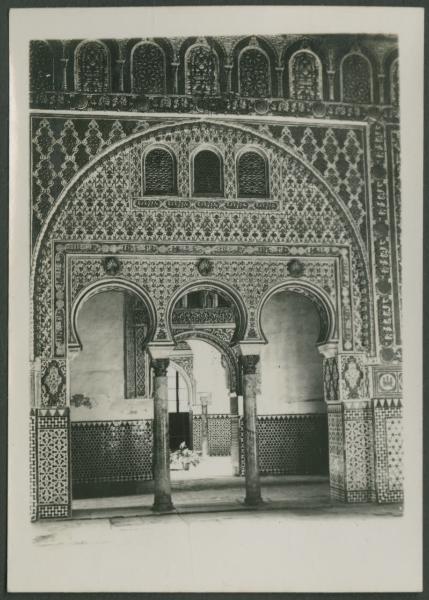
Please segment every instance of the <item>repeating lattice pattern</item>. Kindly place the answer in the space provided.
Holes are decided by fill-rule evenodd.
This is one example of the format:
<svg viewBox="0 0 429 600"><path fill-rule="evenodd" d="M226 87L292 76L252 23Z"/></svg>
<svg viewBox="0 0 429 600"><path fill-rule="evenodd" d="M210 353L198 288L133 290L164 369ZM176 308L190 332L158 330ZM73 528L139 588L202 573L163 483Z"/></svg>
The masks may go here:
<svg viewBox="0 0 429 600"><path fill-rule="evenodd" d="M267 196L267 170L264 158L258 152L246 152L240 156L238 163L238 197L263 197Z"/></svg>
<svg viewBox="0 0 429 600"><path fill-rule="evenodd" d="M388 442L389 451L388 452L388 480L389 490L402 491L403 484L402 463L403 454L402 439L402 420L399 416L398 418L386 418L386 438Z"/></svg>
<svg viewBox="0 0 429 600"><path fill-rule="evenodd" d="M193 427L192 434L193 432L193 449L198 452L202 450L202 423L200 415L193 415L192 423Z"/></svg>
<svg viewBox="0 0 429 600"><path fill-rule="evenodd" d="M400 399L385 398L374 400L374 420L376 471L376 489L378 502L401 502L403 498L402 443L402 408Z"/></svg>
<svg viewBox="0 0 429 600"><path fill-rule="evenodd" d="M165 90L165 58L162 50L156 44L150 43L142 43L134 48L132 56L132 90L134 93L155 94L162 94Z"/></svg>
<svg viewBox="0 0 429 600"><path fill-rule="evenodd" d="M95 41L88 41L83 43L77 48L75 61L76 67L76 86L77 90L89 93L98 93L107 92L110 86L109 59L109 55L106 47L101 42Z"/></svg>
<svg viewBox="0 0 429 600"><path fill-rule="evenodd" d="M186 68L187 78L186 83L187 93L194 95L215 95L218 91L218 63L216 53L208 45L198 44L188 50L186 61Z"/></svg>
<svg viewBox="0 0 429 600"><path fill-rule="evenodd" d="M295 159L271 148L270 143L249 132L223 125L193 124L191 126L177 125L157 136L155 141L161 141L169 136L189 153L193 146L206 141L229 139L238 146L247 143L263 144L269 158L278 155L284 173L282 193L286 200L282 211L272 212L262 210L255 212L239 211L226 214L216 210L215 204L207 211L188 211L183 209L130 211L128 192L129 176L129 151L127 147L101 160L97 167L70 194L61 211L53 221L39 260L37 302L35 308L35 324L43 330L49 325L51 264L50 239L85 241L97 240L130 240L143 239L147 241L185 240L189 244L201 241L236 242L239 248L246 242L310 244L313 252L332 252L332 244L353 245L353 234L329 194L311 172ZM367 347L370 339L370 325L368 286L359 251L354 246L349 267L343 260L343 283L346 287L353 276L353 293L342 296L354 302L353 319L349 307L343 306L343 330L346 336L344 343L345 349ZM265 281L266 266L263 260L252 260L252 281ZM52 341L49 331L39 331L35 337L37 343L42 345L44 355ZM155 294L162 297L165 293L160 284L168 274L162 272L155 285ZM133 141L132 148L138 147L142 153L146 139ZM244 281L242 272L236 271L231 282ZM224 270L226 263L222 262L222 268L219 273L221 280L226 277ZM355 342L349 328L353 325ZM335 295L335 285L329 288ZM160 263L165 272L166 264ZM164 327L160 319L160 329Z"/></svg>
<svg viewBox="0 0 429 600"><path fill-rule="evenodd" d="M231 422L229 414L208 414L208 451L210 456L229 456L231 453ZM201 415L194 415L193 420L193 438L194 450L201 451L202 429L202 419Z"/></svg>
<svg viewBox="0 0 429 600"><path fill-rule="evenodd" d="M227 456L231 454L231 424L229 415L208 415L208 440L209 454L212 456Z"/></svg>
<svg viewBox="0 0 429 600"><path fill-rule="evenodd" d="M270 72L269 60L263 51L258 48L246 48L241 55L239 63L239 72L240 94L245 97L265 97L271 95Z"/></svg>
<svg viewBox="0 0 429 600"><path fill-rule="evenodd" d="M69 516L70 511L69 462L69 415L68 410L45 410L41 409L36 412L37 424L37 506L37 513L39 518L45 518Z"/></svg>
<svg viewBox="0 0 429 600"><path fill-rule="evenodd" d="M30 432L29 430L30 437L29 442L30 474L30 515L31 521L37 520L37 424L36 413L33 409L30 414Z"/></svg>
<svg viewBox="0 0 429 600"><path fill-rule="evenodd" d="M322 98L321 89L322 91L321 79L322 75L321 70L321 66L316 56L311 52L303 50L294 54L291 60L290 70L291 74L290 87L291 97L301 100L315 100Z"/></svg>
<svg viewBox="0 0 429 600"><path fill-rule="evenodd" d="M258 416L257 425L259 460L259 469L261 474L292 474L296 475L313 474L328 474L328 435L326 414L314 414L312 415L276 415ZM244 474L244 420L240 418L240 455L241 473Z"/></svg>
<svg viewBox="0 0 429 600"><path fill-rule="evenodd" d="M139 481L152 479L152 463L153 425L151 420L142 420L140 421L102 421L72 422L71 427L72 453L72 476L74 484L110 482Z"/></svg>
<svg viewBox="0 0 429 600"><path fill-rule="evenodd" d="M32 239L34 244L42 224L54 202L75 174L91 160L109 145L118 141L127 135L138 131L141 122L137 120L121 120L102 118L96 120L90 119L68 119L60 117L48 118L32 117Z"/></svg>
<svg viewBox="0 0 429 600"><path fill-rule="evenodd" d="M374 472L373 455L374 449L373 440L372 417L372 409L368 406L360 408L344 408L344 427L345 443L346 465L346 482L347 498L350 502L350 495L359 491L359 495L355 495L353 501L367 501L371 499L374 479Z"/></svg>
<svg viewBox="0 0 429 600"><path fill-rule="evenodd" d="M362 103L371 103L371 71L369 62L365 57L357 53L353 53L346 57L342 64L342 97L345 102Z"/></svg>
<svg viewBox="0 0 429 600"><path fill-rule="evenodd" d="M358 128L347 128L286 126L281 130L280 139L285 145L292 148L297 152L322 175L348 208L354 220L358 226L363 239L366 240L367 235L366 231L368 210L366 196L365 177L364 132ZM273 134L277 133L273 129Z"/></svg>
<svg viewBox="0 0 429 600"><path fill-rule="evenodd" d="M155 149L147 153L145 158L144 171L144 176L145 182L144 189L144 193L148 195L156 195L173 194L176 190L174 161L173 157L168 151L160 149Z"/></svg>

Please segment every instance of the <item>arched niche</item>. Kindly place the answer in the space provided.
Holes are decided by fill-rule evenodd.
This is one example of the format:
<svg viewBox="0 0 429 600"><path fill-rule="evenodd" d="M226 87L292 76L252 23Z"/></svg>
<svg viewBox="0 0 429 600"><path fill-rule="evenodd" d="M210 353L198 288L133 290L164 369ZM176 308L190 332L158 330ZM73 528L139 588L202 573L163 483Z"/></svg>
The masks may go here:
<svg viewBox="0 0 429 600"><path fill-rule="evenodd" d="M186 50L184 58L185 68L185 88L186 94L201 96L210 96L219 94L219 58L214 48L211 47L205 39L199 39L196 43L192 45Z"/></svg>
<svg viewBox="0 0 429 600"><path fill-rule="evenodd" d="M316 307L320 320L320 331L317 343L321 345L326 344L332 341L337 341L338 337L338 317L335 309L331 301L325 292L317 286L308 282L301 281L299 279L277 284L272 287L265 293L260 302L257 311L257 322L261 336L266 340L263 330L261 317L263 309L267 301L274 295L281 291L288 291L295 294L302 295L310 299Z"/></svg>
<svg viewBox="0 0 429 600"><path fill-rule="evenodd" d="M139 94L161 94L165 93L166 87L166 62L164 50L157 44L151 41L143 41L138 43L132 48L130 60L131 64L131 92Z"/></svg>
<svg viewBox="0 0 429 600"><path fill-rule="evenodd" d="M237 155L236 163L237 196L240 198L265 198L269 197L269 161L267 156L263 151L256 147L252 146L244 147Z"/></svg>
<svg viewBox="0 0 429 600"><path fill-rule="evenodd" d="M111 278L107 279L103 279L92 284L83 289L78 295L69 310L70 312L69 318L70 328L68 339L68 350L69 354L79 351L82 347L78 330L78 316L81 309L85 302L94 295L107 291L121 291L140 299L146 308L149 318L148 331L146 337L146 343L150 342L153 338L156 329L157 319L155 307L149 295L141 288L137 284L116 278Z"/></svg>
<svg viewBox="0 0 429 600"><path fill-rule="evenodd" d="M175 154L170 148L164 145L157 144L155 145L150 145L145 149L142 159L142 182L143 194L148 196L159 195L171 195L177 193L177 163Z"/></svg>
<svg viewBox="0 0 429 600"><path fill-rule="evenodd" d="M110 54L106 44L98 40L84 40L76 47L74 57L75 85L76 91L88 93L101 93L110 91L111 84L110 81Z"/></svg>
<svg viewBox="0 0 429 600"><path fill-rule="evenodd" d="M345 102L358 103L372 103L374 98L373 87L373 71L371 63L368 57L362 52L357 50L353 50L343 57L340 63L340 82L341 100Z"/></svg>
<svg viewBox="0 0 429 600"><path fill-rule="evenodd" d="M202 145L195 149L190 158L191 184L192 194L196 196L205 196L222 197L224 193L224 164L223 157L219 150L213 146L209 145Z"/></svg>
<svg viewBox="0 0 429 600"><path fill-rule="evenodd" d="M244 302L239 293L230 286L222 282L215 280L205 279L200 281L189 283L179 289L170 300L166 311L167 321L167 327L171 337L174 338L174 334L173 313L179 301L185 296L191 292L198 291L213 291L227 299L230 308L232 312L235 323L235 329L230 339L226 345L232 346L238 341L243 339L247 324L247 310ZM200 269L204 269L206 263L200 263ZM188 326L193 325L192 320L189 320Z"/></svg>
<svg viewBox="0 0 429 600"><path fill-rule="evenodd" d="M300 49L293 54L289 60L289 91L290 97L299 100L321 100L323 96L322 63L316 53L308 49Z"/></svg>

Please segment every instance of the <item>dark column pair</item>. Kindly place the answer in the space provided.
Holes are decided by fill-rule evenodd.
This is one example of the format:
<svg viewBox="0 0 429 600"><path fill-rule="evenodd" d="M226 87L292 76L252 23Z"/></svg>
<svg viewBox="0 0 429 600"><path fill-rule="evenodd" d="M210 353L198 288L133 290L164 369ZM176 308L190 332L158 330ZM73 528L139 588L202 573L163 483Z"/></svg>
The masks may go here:
<svg viewBox="0 0 429 600"><path fill-rule="evenodd" d="M168 395L167 372L169 362L167 358L152 359L152 365L154 369L154 474L155 490L153 510L159 512L168 511L174 508L171 497L171 490L169 460L168 405ZM256 407L257 381L256 367L259 360L259 355L246 355L241 357L241 365L243 377L244 417L244 445L246 468L246 492L245 503L249 505L256 505L262 502L260 489L257 436L257 411Z"/></svg>

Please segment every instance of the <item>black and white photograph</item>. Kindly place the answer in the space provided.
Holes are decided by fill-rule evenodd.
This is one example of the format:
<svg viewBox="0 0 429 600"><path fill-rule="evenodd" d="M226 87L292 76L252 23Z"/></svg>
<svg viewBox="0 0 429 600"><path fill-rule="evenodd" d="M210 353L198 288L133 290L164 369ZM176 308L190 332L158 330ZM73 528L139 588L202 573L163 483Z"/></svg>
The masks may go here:
<svg viewBox="0 0 429 600"><path fill-rule="evenodd" d="M11 168L11 297L20 297L12 310L9 407L9 591L115 592L418 591L421 580L421 480L420 295L421 210L423 18L419 9L383 9L389 18L382 20L370 8L296 7L169 7L159 8L12 10L11 28ZM22 578L21 553L32 566L32 574Z"/></svg>

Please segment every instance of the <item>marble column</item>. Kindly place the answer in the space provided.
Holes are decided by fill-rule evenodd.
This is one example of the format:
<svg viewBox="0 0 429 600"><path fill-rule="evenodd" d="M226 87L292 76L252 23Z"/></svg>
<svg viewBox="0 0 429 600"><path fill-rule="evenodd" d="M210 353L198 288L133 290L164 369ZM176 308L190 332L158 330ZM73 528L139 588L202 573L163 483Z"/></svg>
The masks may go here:
<svg viewBox="0 0 429 600"><path fill-rule="evenodd" d="M239 457L239 420L238 397L236 393L232 392L230 395L230 409L231 431L231 458L232 472L234 476L238 476L240 472Z"/></svg>
<svg viewBox="0 0 429 600"><path fill-rule="evenodd" d="M202 396L201 399L201 446L202 456L206 458L209 454L208 439L208 396Z"/></svg>
<svg viewBox="0 0 429 600"><path fill-rule="evenodd" d="M157 512L171 511L174 508L171 497L170 470L169 468L170 456L169 444L168 397L167 371L169 363L169 358L159 358L151 360L154 371L154 462L154 478L155 488L154 503L152 509Z"/></svg>
<svg viewBox="0 0 429 600"><path fill-rule="evenodd" d="M258 455L257 430L257 408L256 404L257 386L257 377L256 370L257 364L260 358L258 354L241 355L241 363L243 379L244 431L244 440L245 462L246 466L245 475L246 492L245 503L249 505L257 505L262 502L260 486Z"/></svg>

